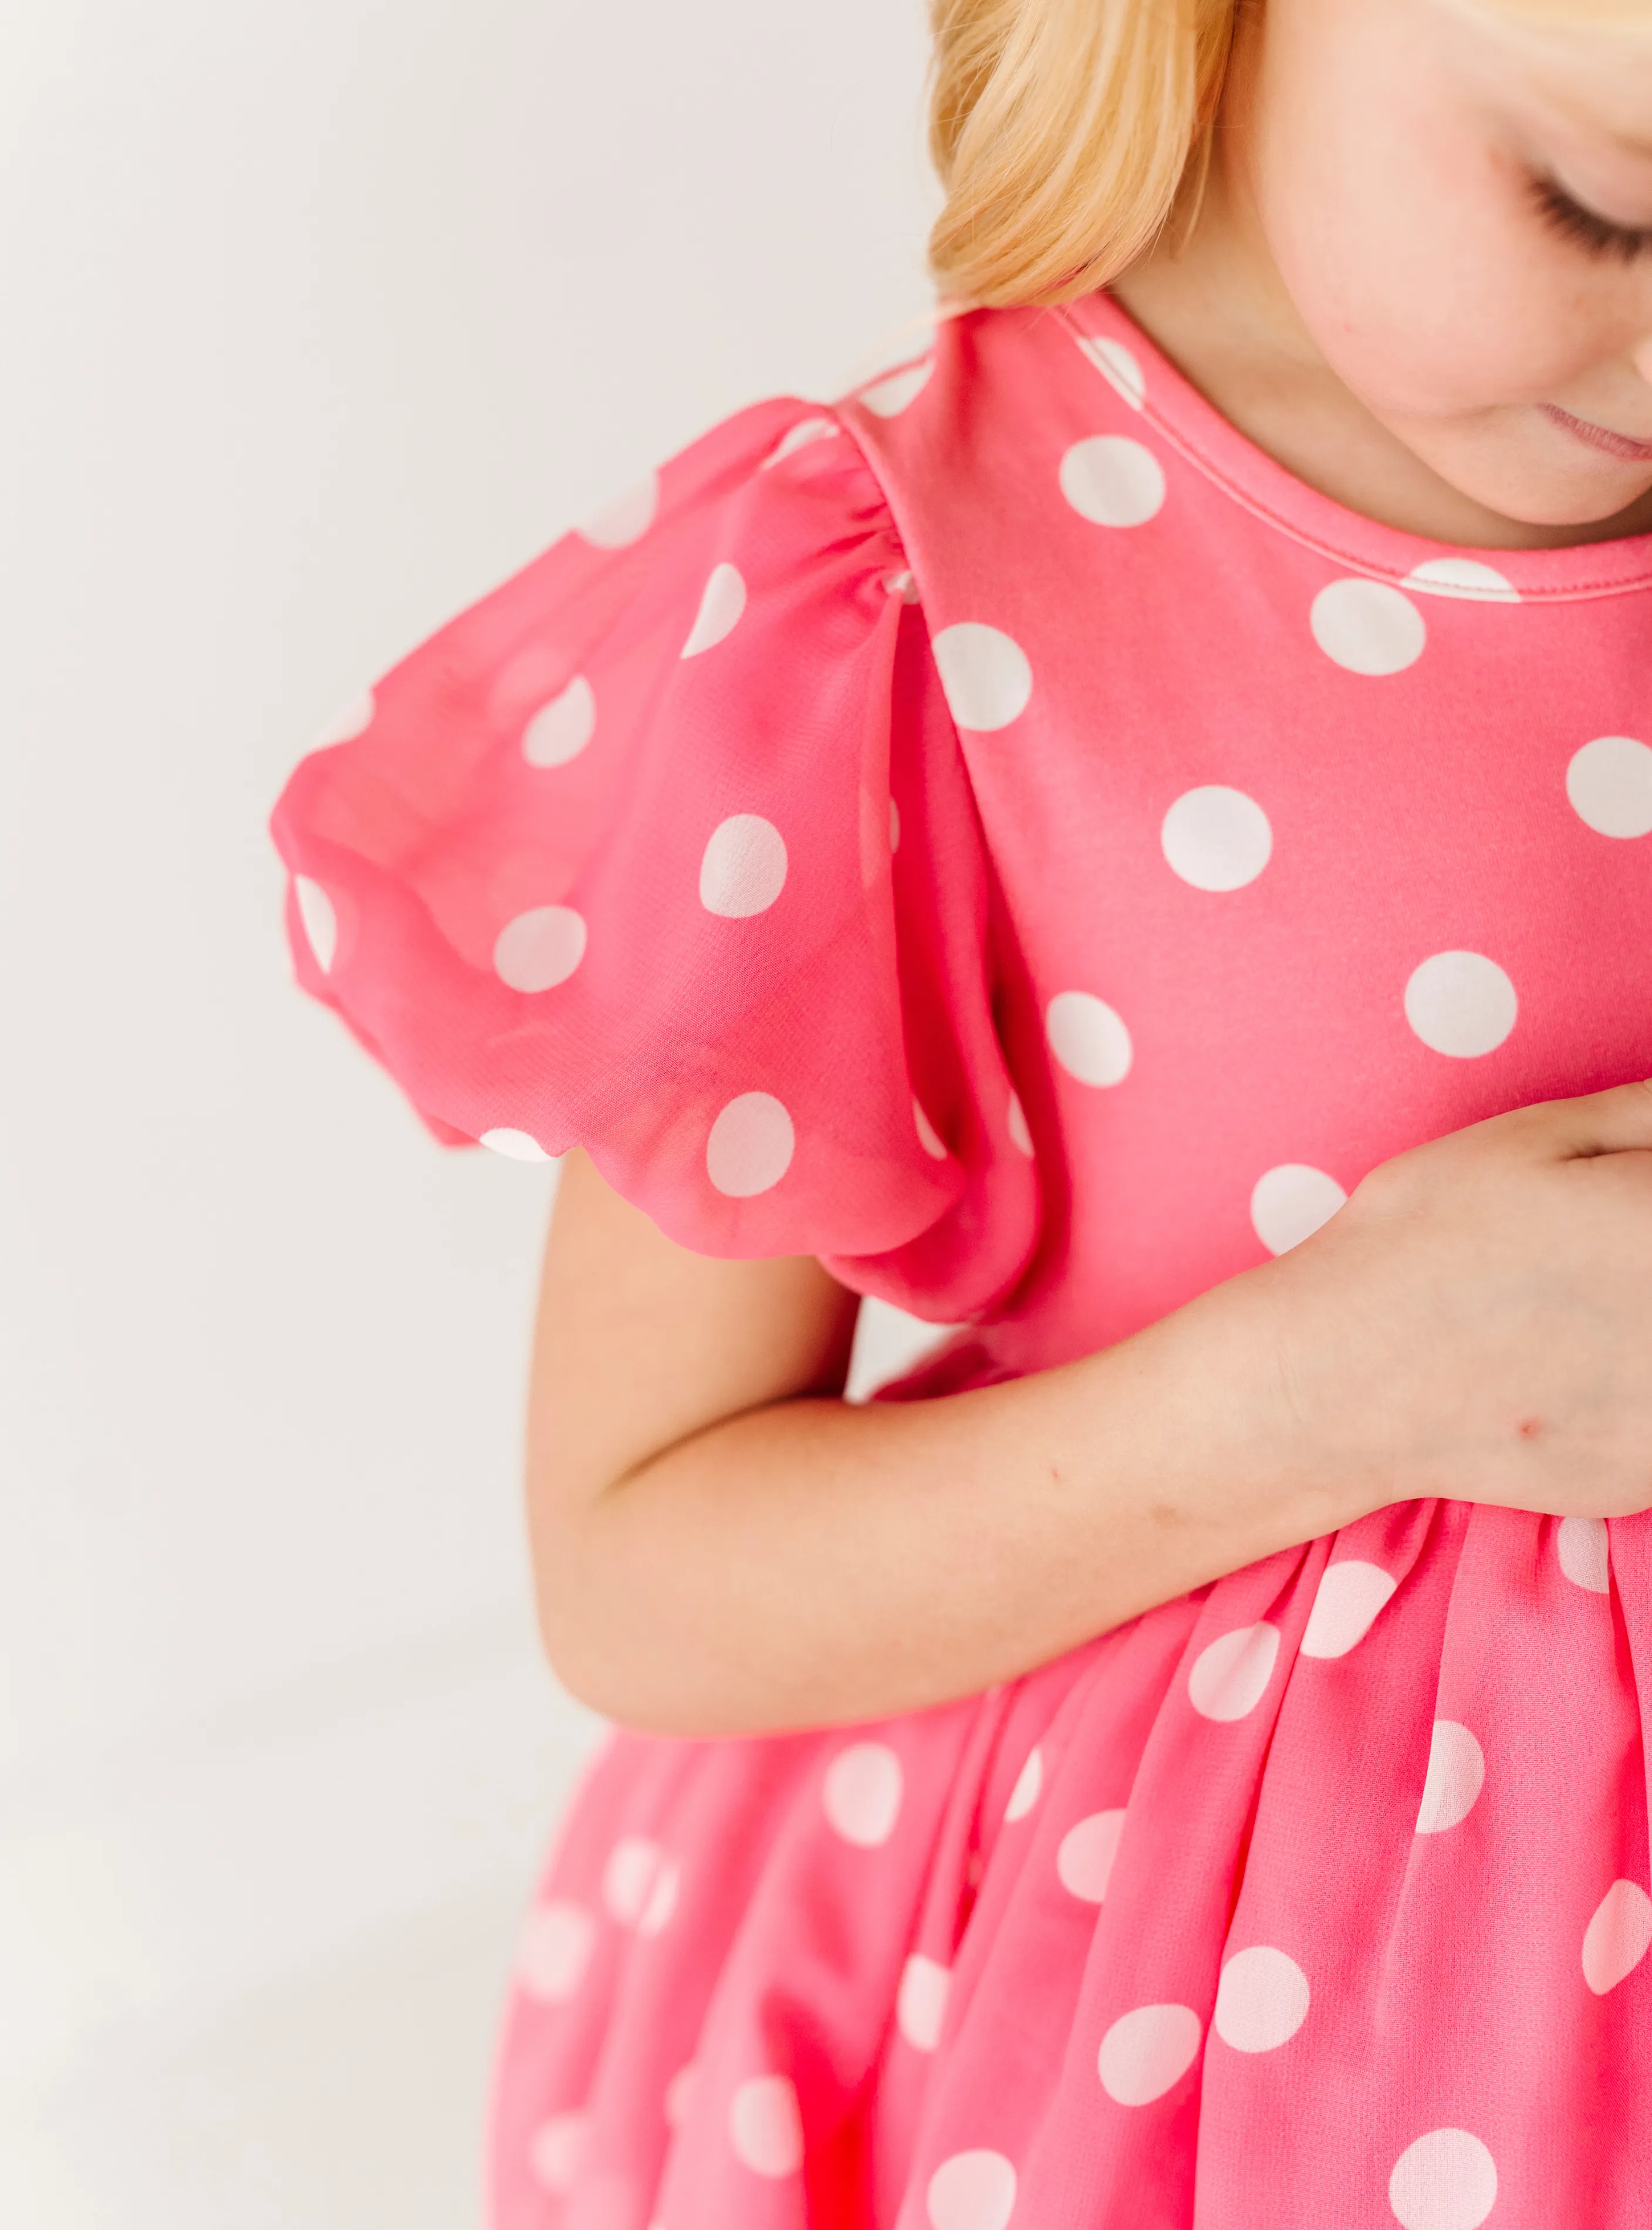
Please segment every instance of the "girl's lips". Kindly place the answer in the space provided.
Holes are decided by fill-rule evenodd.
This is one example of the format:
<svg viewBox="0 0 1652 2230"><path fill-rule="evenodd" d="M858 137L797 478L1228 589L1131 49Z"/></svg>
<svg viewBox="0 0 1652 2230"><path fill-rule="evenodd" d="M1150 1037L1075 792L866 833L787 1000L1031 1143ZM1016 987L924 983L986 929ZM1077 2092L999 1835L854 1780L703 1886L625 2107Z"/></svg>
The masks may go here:
<svg viewBox="0 0 1652 2230"><path fill-rule="evenodd" d="M1639 440L1579 418L1551 403L1539 406L1552 422L1591 447L1624 461L1652 461L1652 441Z"/></svg>

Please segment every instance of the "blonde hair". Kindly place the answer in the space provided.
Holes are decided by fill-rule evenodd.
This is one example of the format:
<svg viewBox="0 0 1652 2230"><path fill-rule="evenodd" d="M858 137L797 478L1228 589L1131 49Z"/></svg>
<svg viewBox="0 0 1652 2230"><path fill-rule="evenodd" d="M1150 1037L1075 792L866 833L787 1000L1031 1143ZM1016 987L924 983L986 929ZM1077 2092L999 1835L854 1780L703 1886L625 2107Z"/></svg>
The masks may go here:
<svg viewBox="0 0 1652 2230"><path fill-rule="evenodd" d="M929 146L948 196L930 241L931 272L954 305L1054 304L1107 285L1171 227L1197 211L1239 11L1254 0L930 0L934 47ZM1455 5L1533 27L1621 29L1652 23L1649 0L1454 0Z"/></svg>

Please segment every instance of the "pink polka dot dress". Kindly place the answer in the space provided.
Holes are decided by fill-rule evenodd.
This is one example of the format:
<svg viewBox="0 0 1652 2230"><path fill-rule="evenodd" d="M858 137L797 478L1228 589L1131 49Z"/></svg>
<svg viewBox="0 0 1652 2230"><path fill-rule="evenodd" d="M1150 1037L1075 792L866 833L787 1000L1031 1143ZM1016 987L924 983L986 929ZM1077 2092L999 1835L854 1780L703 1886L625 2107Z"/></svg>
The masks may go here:
<svg viewBox="0 0 1652 2230"><path fill-rule="evenodd" d="M1063 311L977 313L942 325L934 349L834 409L779 400L743 412L443 629L383 679L351 733L302 763L277 810L299 974L394 1073L438 1135L532 1158L584 1144L610 1182L684 1246L725 1258L815 1253L846 1286L960 1330L885 1399L917 1399L1050 1366L1112 1342L1313 1232L1378 1160L1501 1109L1652 1073L1652 538L1551 552L1463 553L1373 525L1310 491L1236 434L1104 294ZM1644 2230L1652 2202L1652 1933L1645 1728L1652 1704L1652 1529L1431 1500L1397 1506L1202 1589L988 1694L872 1726L705 1743L617 1734L586 1776L526 1925L497 2075L491 2162L494 2230Z"/></svg>

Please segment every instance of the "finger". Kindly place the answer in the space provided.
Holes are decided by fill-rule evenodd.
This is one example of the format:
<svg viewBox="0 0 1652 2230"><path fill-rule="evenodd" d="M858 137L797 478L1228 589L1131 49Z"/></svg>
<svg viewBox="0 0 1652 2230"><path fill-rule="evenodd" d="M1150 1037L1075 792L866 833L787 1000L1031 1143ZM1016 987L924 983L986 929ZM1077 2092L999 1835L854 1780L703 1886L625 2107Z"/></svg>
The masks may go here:
<svg viewBox="0 0 1652 2230"><path fill-rule="evenodd" d="M1536 1119L1533 1125L1533 1142L1557 1158L1572 1158L1636 1150L1652 1150L1652 1080L1638 1080L1603 1092L1552 1102L1525 1112Z"/></svg>

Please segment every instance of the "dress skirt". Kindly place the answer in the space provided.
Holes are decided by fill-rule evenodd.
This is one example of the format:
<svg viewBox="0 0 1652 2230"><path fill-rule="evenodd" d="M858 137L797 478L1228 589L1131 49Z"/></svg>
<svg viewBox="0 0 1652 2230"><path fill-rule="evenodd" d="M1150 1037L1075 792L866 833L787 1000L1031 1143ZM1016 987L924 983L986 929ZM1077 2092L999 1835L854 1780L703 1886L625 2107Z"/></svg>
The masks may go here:
<svg viewBox="0 0 1652 2230"><path fill-rule="evenodd" d="M1164 1606L1023 1679L948 1707L829 1733L707 1743L615 1735L574 1803L526 1927L498 2068L492 2153L494 2230L1644 2230L1652 2190L1652 1928L1643 1719L1652 1674L1652 1521L1557 1521L1462 1502L1403 1504Z"/></svg>

